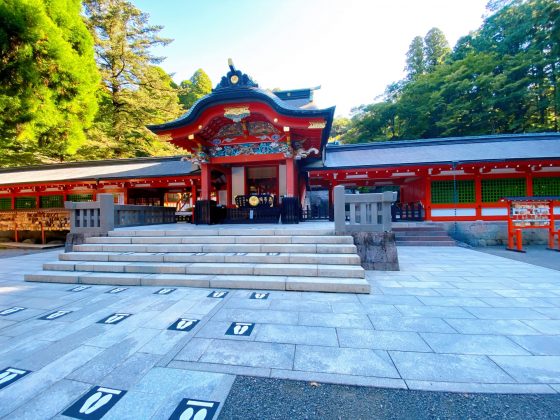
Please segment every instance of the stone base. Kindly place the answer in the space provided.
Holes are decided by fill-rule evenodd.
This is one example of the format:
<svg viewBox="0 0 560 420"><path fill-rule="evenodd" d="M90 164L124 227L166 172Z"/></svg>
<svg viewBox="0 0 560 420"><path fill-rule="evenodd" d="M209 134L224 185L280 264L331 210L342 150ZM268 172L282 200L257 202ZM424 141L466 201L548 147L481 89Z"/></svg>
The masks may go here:
<svg viewBox="0 0 560 420"><path fill-rule="evenodd" d="M107 235L96 234L78 233L68 233L66 237L65 246L65 252L73 252L73 245L81 245L86 243L86 239L90 237L107 236Z"/></svg>
<svg viewBox="0 0 560 420"><path fill-rule="evenodd" d="M475 247L479 247L501 245L507 245L507 222L495 221L496 222L482 221L461 221L459 222L438 222L443 225L450 236L454 239ZM548 230L544 229L527 229L523 231L523 245L536 244L548 244Z"/></svg>
<svg viewBox="0 0 560 420"><path fill-rule="evenodd" d="M398 255L395 240L395 234L392 232L357 232L352 234L354 242L357 248L357 252L361 259L361 264L364 269L369 270L394 271L399 271Z"/></svg>

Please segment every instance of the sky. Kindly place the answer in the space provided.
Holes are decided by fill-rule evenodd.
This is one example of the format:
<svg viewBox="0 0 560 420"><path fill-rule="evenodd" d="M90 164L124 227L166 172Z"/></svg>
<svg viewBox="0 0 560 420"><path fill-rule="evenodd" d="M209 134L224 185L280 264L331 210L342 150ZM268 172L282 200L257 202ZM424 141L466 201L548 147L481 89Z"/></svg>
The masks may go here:
<svg viewBox="0 0 560 420"><path fill-rule="evenodd" d="M200 67L210 76L214 87L228 70L227 59L232 58L236 68L248 74L263 88L295 89L322 86L314 95L317 106L321 108L336 106L336 116L348 116L353 107L377 101L387 85L404 77L405 56L411 41L417 35L424 36L432 27L438 27L444 32L451 46L461 37L481 26L487 0L131 0L137 7L150 15L150 23L164 26L161 35L175 40L169 45L155 50L156 55L168 57L161 65L178 82L189 78Z"/></svg>

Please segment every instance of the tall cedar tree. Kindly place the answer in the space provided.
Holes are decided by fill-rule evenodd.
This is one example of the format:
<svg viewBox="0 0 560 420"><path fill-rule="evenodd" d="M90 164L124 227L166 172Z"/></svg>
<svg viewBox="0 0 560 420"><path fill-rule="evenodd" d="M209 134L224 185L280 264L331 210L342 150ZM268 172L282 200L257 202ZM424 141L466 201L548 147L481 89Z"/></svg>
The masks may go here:
<svg viewBox="0 0 560 420"><path fill-rule="evenodd" d="M405 69L409 80L413 80L425 72L424 45L424 41L420 36L416 36L412 41L409 47L406 57L406 65Z"/></svg>
<svg viewBox="0 0 560 420"><path fill-rule="evenodd" d="M460 39L451 54L447 55L444 39L439 30L431 30L425 38L425 63L430 66L427 73L402 81L396 90L386 92L383 102L361 107L359 112L353 116L350 128L341 137L342 142L361 142L398 138L402 139L547 131L559 131L560 107L560 4L557 0L494 0L489 3L488 13L480 29Z"/></svg>
<svg viewBox="0 0 560 420"><path fill-rule="evenodd" d="M179 95L180 102L186 110L190 109L194 104L198 100L212 91L212 83L209 77L202 69L198 69L190 79L182 81L180 85L181 91Z"/></svg>
<svg viewBox="0 0 560 420"><path fill-rule="evenodd" d="M94 128L90 133L92 141L90 145L82 151L82 156L87 158L106 157L129 157L174 154L178 151L166 143L161 141L144 126L148 124L158 123L176 118L181 113L176 86L168 75L157 66L163 59L152 54L151 47L168 45L172 40L159 36L162 26L150 25L148 21L149 16L138 9L127 0L84 0L84 7L87 24L95 40L96 59L102 76L102 88L99 94L100 108Z"/></svg>
<svg viewBox="0 0 560 420"><path fill-rule="evenodd" d="M79 0L0 0L0 166L22 165L41 162L62 161L72 156L80 145L86 141L84 130L92 123L97 107L95 93L99 84L99 76L93 56L93 41L80 15L81 4Z"/></svg>

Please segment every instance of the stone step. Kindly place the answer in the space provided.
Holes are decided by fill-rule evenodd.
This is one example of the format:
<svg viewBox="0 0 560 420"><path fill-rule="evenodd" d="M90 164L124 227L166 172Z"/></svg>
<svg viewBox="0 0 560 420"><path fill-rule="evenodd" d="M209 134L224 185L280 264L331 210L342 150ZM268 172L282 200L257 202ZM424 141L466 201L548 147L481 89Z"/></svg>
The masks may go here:
<svg viewBox="0 0 560 420"><path fill-rule="evenodd" d="M391 229L395 232L445 232L444 228L440 226L423 226L405 227L401 227L393 225Z"/></svg>
<svg viewBox="0 0 560 420"><path fill-rule="evenodd" d="M257 290L280 290L358 293L370 293L371 288L369 283L363 278L332 277L278 276L209 275L154 274L128 273L112 273L65 271L40 271L25 275L25 280L32 282L47 282L89 284L107 284L121 286L153 286L176 287L182 286L191 287L246 289Z"/></svg>
<svg viewBox="0 0 560 420"><path fill-rule="evenodd" d="M317 244L313 243L307 244L239 244L235 243L233 244L89 244L75 245L72 249L76 252L86 251L87 252L127 252L150 253L221 253L226 252L245 253L243 252L251 253L258 252L262 253L277 252L284 253L288 252L299 253L338 254L354 254L357 252L355 244Z"/></svg>
<svg viewBox="0 0 560 420"><path fill-rule="evenodd" d="M434 237L448 237L448 233L445 231L407 231L403 232L395 231L395 238L412 237L420 236L427 237L425 236Z"/></svg>
<svg viewBox="0 0 560 420"><path fill-rule="evenodd" d="M456 246L456 242L452 240L448 241L396 241L396 245L399 246L452 246Z"/></svg>
<svg viewBox="0 0 560 420"><path fill-rule="evenodd" d="M188 226L183 229L178 228L173 230L159 229L149 230L151 229L119 229L111 231L107 234L111 237L134 236L142 237L151 236L183 236L181 237L190 236L323 236L334 235L334 229L330 228L304 228L298 227L292 228L288 227L276 228L248 227L244 228L215 228L195 227Z"/></svg>
<svg viewBox="0 0 560 420"><path fill-rule="evenodd" d="M87 238L85 244L257 244L308 244L312 243L319 244L353 244L353 238L350 236L329 236L325 235L321 236L314 235L280 236L264 236L260 235L248 236L224 236L211 235L207 236L123 236L93 237Z"/></svg>
<svg viewBox="0 0 560 420"><path fill-rule="evenodd" d="M360 265L294 264L262 264L240 263L167 263L131 262L92 262L58 261L42 265L44 270L55 271L83 271L90 272L123 273L167 274L220 275L275 276L333 277L358 278L365 278L365 271Z"/></svg>
<svg viewBox="0 0 560 420"><path fill-rule="evenodd" d="M108 252L70 252L59 254L59 260L64 261L82 261L123 262L159 262L182 263L199 263L203 262L218 263L236 263L241 262L252 263L321 264L360 265L361 261L359 256L355 254L328 254L306 253L130 253Z"/></svg>

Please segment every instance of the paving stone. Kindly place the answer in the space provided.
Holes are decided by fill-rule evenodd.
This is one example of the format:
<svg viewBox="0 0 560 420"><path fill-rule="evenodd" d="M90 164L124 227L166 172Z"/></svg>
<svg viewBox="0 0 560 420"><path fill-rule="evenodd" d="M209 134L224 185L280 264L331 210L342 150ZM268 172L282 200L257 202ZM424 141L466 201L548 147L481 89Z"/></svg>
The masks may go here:
<svg viewBox="0 0 560 420"><path fill-rule="evenodd" d="M392 305L388 304L383 304L365 305L357 303L347 303L343 302L341 303L332 303L332 309L334 313L353 313L370 314L374 316L390 316L397 317L402 314Z"/></svg>
<svg viewBox="0 0 560 420"><path fill-rule="evenodd" d="M210 372L223 373L233 375L238 375L262 377L270 377L270 368L253 367L212 363L205 363L189 361L173 360L168 365L168 367L173 368L206 372Z"/></svg>
<svg viewBox="0 0 560 420"><path fill-rule="evenodd" d="M223 308L237 308L241 309L245 308L250 309L267 309L270 305L271 299L263 300L258 300L248 299L248 297L243 298L233 297L224 302Z"/></svg>
<svg viewBox="0 0 560 420"><path fill-rule="evenodd" d="M431 352L432 350L417 333L413 332L380 331L338 328L337 330L340 347L360 348L388 350L416 351L421 352Z"/></svg>
<svg viewBox="0 0 560 420"><path fill-rule="evenodd" d="M325 347L315 346L297 345L294 363L294 370L300 371L330 373L366 376L371 376L391 378L400 378L398 373L385 352L378 350Z"/></svg>
<svg viewBox="0 0 560 420"><path fill-rule="evenodd" d="M485 356L471 355L457 355L426 353L390 351L390 355L403 379L408 380L414 380L448 382L504 383L516 382Z"/></svg>
<svg viewBox="0 0 560 420"><path fill-rule="evenodd" d="M396 317L374 316L370 315L369 317L373 325L376 330L395 331L431 332L452 333L457 332L450 325L443 320L438 318L405 317Z"/></svg>
<svg viewBox="0 0 560 420"><path fill-rule="evenodd" d="M416 297L414 296L384 295L359 295L358 298L363 305L367 307L373 307L378 304L387 305L401 304L406 305L419 305L423 303Z"/></svg>
<svg viewBox="0 0 560 420"><path fill-rule="evenodd" d="M555 306L541 298L497 298L488 297L480 299L482 300L491 306L496 307L506 307L511 308L516 307L539 308L550 308Z"/></svg>
<svg viewBox="0 0 560 420"><path fill-rule="evenodd" d="M288 344L239 341L234 341L229 340L214 340L199 360L202 362L215 363L256 367L291 369L294 356L294 345Z"/></svg>
<svg viewBox="0 0 560 420"><path fill-rule="evenodd" d="M343 314L325 313L301 312L299 316L299 325L331 327L344 328L373 329L372 325L367 315L359 314Z"/></svg>
<svg viewBox="0 0 560 420"><path fill-rule="evenodd" d="M422 337L436 353L472 354L485 355L528 355L529 353L506 337L494 335L474 335L452 334L428 333L421 333Z"/></svg>
<svg viewBox="0 0 560 420"><path fill-rule="evenodd" d="M131 388L131 391L168 396L175 395L187 396L191 398L207 399L213 396L216 391L223 389L224 385L231 387L235 376L225 374L184 370L180 369L159 367L155 367L148 372L138 383Z"/></svg>
<svg viewBox="0 0 560 420"><path fill-rule="evenodd" d="M257 275L253 276L243 275L215 275L210 280L210 288L243 288L250 289L273 290L285 290L287 277L281 276L271 276Z"/></svg>
<svg viewBox="0 0 560 420"><path fill-rule="evenodd" d="M535 355L555 355L560 356L560 336L546 335L548 336L511 336L510 339Z"/></svg>
<svg viewBox="0 0 560 420"><path fill-rule="evenodd" d="M128 390L132 388L148 371L154 367L160 358L160 356L146 353L135 353L114 369L105 377L99 381L99 385L111 388Z"/></svg>
<svg viewBox="0 0 560 420"><path fill-rule="evenodd" d="M270 309L286 311L298 311L321 312L328 312L332 313L332 309L329 302L320 302L309 300L272 300L270 303Z"/></svg>
<svg viewBox="0 0 560 420"><path fill-rule="evenodd" d="M198 338L195 337L186 343L182 350L174 357L175 360L190 361L198 361L202 355L208 348L212 341L212 339Z"/></svg>
<svg viewBox="0 0 560 420"><path fill-rule="evenodd" d="M406 287L380 287L381 293L385 295L414 296L442 296L438 292L432 289L404 288Z"/></svg>
<svg viewBox="0 0 560 420"><path fill-rule="evenodd" d="M184 332L178 331L169 330L165 330L160 332L138 351L143 353L147 353L159 355L163 355L167 353L173 349L181 340L185 340L188 336Z"/></svg>
<svg viewBox="0 0 560 420"><path fill-rule="evenodd" d="M117 403L103 418L105 420L135 420L140 417L145 418L152 418L156 413L167 401L168 397L164 395L156 395L133 391L128 391Z"/></svg>
<svg viewBox="0 0 560 420"><path fill-rule="evenodd" d="M137 351L147 342L159 332L156 330L143 329L135 331L129 335L122 341L108 348L84 365L67 376L68 379L94 384L98 384L102 378L106 376L123 362Z"/></svg>
<svg viewBox="0 0 560 420"><path fill-rule="evenodd" d="M64 379L55 383L47 389L24 403L17 409L9 414L9 418L18 419L45 419L54 417L68 406L80 395L88 391L92 386L88 384Z"/></svg>
<svg viewBox="0 0 560 420"><path fill-rule="evenodd" d="M449 324L458 332L464 334L481 334L504 335L538 335L539 333L536 329L532 328L525 323L517 320L492 320L470 319L444 319Z"/></svg>
<svg viewBox="0 0 560 420"><path fill-rule="evenodd" d="M539 384L492 384L470 383L437 382L433 381L428 381L406 380L406 384L409 389L427 391L450 392L470 393L513 394L550 394L555 392L550 386Z"/></svg>
<svg viewBox="0 0 560 420"><path fill-rule="evenodd" d="M302 344L326 346L338 346L337 334L335 328L315 327L292 325L279 325L265 324L260 326L255 340L258 341L293 344Z"/></svg>
<svg viewBox="0 0 560 420"><path fill-rule="evenodd" d="M255 340L256 333L260 327L260 325L256 324L250 336L236 335L226 335L226 333L231 326L232 322L228 321L209 321L201 327L195 335L198 338L223 339L227 338L229 340L251 341Z"/></svg>
<svg viewBox="0 0 560 420"><path fill-rule="evenodd" d="M369 294L371 291L371 286L364 278L328 277L287 277L286 282L286 290L301 291L314 291L338 293L364 293Z"/></svg>
<svg viewBox="0 0 560 420"><path fill-rule="evenodd" d="M328 373L295 371L291 370L284 370L272 369L270 375L271 378L285 379L310 382L327 383L340 384L344 385L373 387L382 388L390 388L407 389L406 383L401 379L378 377L369 377Z"/></svg>
<svg viewBox="0 0 560 420"><path fill-rule="evenodd" d="M476 318L471 314L464 309L459 307L426 306L409 305L394 305L405 317L422 317L426 318L430 317L443 318Z"/></svg>
<svg viewBox="0 0 560 420"><path fill-rule="evenodd" d="M560 383L560 356L491 356L491 359L516 380L523 383Z"/></svg>
<svg viewBox="0 0 560 420"><path fill-rule="evenodd" d="M33 373L25 376L25 377L0 391L0 416L5 416L21 405L26 401L43 392L55 383L62 379L68 374L94 357L102 350L98 348L89 346L81 346L65 354L52 363Z"/></svg>
<svg viewBox="0 0 560 420"><path fill-rule="evenodd" d="M222 308L212 318L213 321L229 321L261 323L276 324L281 324L296 325L298 322L298 313L289 311L267 310L240 309L226 308Z"/></svg>
<svg viewBox="0 0 560 420"><path fill-rule="evenodd" d="M529 308L520 307L510 308L478 308L470 307L466 309L480 319L510 319L521 320L548 319L547 316L540 313Z"/></svg>
<svg viewBox="0 0 560 420"><path fill-rule="evenodd" d="M489 305L482 300L476 298L462 297L443 297L423 296L417 297L423 304L431 306L436 306L469 307L488 307Z"/></svg>
<svg viewBox="0 0 560 420"><path fill-rule="evenodd" d="M556 320L560 320L560 308L556 307L545 308L535 307L537 308L533 308L538 312L541 313L547 316L548 318Z"/></svg>
<svg viewBox="0 0 560 420"><path fill-rule="evenodd" d="M536 330L544 334L556 335L560 334L560 320L528 320L523 322Z"/></svg>

